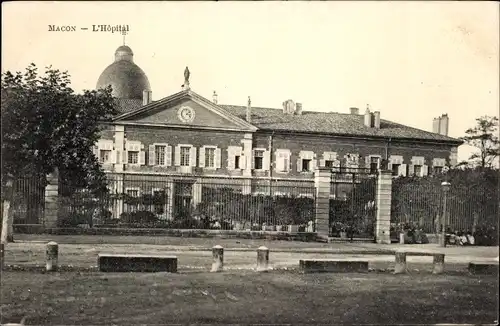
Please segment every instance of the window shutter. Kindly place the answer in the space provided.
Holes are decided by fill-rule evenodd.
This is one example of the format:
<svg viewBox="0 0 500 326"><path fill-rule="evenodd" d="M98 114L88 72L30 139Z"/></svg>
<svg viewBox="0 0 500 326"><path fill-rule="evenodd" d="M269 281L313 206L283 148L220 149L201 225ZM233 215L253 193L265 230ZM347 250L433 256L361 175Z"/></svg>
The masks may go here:
<svg viewBox="0 0 500 326"><path fill-rule="evenodd" d="M371 156L366 156L365 159L365 168L370 168L371 162Z"/></svg>
<svg viewBox="0 0 500 326"><path fill-rule="evenodd" d="M178 144L175 148L174 163L175 161L174 165L176 166L180 166L180 147Z"/></svg>
<svg viewBox="0 0 500 326"><path fill-rule="evenodd" d="M227 166L228 170L234 170L235 168L235 152L234 148L230 147L227 149L228 157L227 162ZM240 167L241 165L242 161L243 161L241 157L240 159Z"/></svg>
<svg viewBox="0 0 500 326"><path fill-rule="evenodd" d="M320 159L319 164L320 167L325 167L326 163L326 160L324 159Z"/></svg>
<svg viewBox="0 0 500 326"><path fill-rule="evenodd" d="M284 153L280 152L276 152L275 157L276 155L276 162L275 171L278 172L283 172L285 169L284 163L285 163L284 157Z"/></svg>
<svg viewBox="0 0 500 326"><path fill-rule="evenodd" d="M200 148L199 159L199 167L203 168L204 166L205 168L205 146L203 146ZM192 154L191 155L192 157Z"/></svg>
<svg viewBox="0 0 500 326"><path fill-rule="evenodd" d="M391 171L392 171L392 162L389 162L388 165L388 170Z"/></svg>
<svg viewBox="0 0 500 326"><path fill-rule="evenodd" d="M127 164L128 162L128 152L125 148L122 153L122 162L123 164Z"/></svg>
<svg viewBox="0 0 500 326"><path fill-rule="evenodd" d="M116 164L117 162L117 152L116 150L112 150L110 156L110 163L112 164Z"/></svg>
<svg viewBox="0 0 500 326"><path fill-rule="evenodd" d="M143 150L142 149L139 153L139 163L140 165L144 165L146 164L145 159L145 151Z"/></svg>
<svg viewBox="0 0 500 326"><path fill-rule="evenodd" d="M270 170L271 166L270 165L270 152L266 150L263 155L263 170L267 171Z"/></svg>
<svg viewBox="0 0 500 326"><path fill-rule="evenodd" d="M409 176L413 176L414 174L414 166L413 164L409 164L411 165L407 165L409 166L408 171Z"/></svg>
<svg viewBox="0 0 500 326"><path fill-rule="evenodd" d="M254 170L255 168L255 152L253 149L252 153L251 164L251 169Z"/></svg>
<svg viewBox="0 0 500 326"><path fill-rule="evenodd" d="M94 145L93 148L93 153L96 158L99 159L99 147L96 145Z"/></svg>
<svg viewBox="0 0 500 326"><path fill-rule="evenodd" d="M221 168L221 150L220 148L216 148L215 151L215 156L214 161L216 170Z"/></svg>
<svg viewBox="0 0 500 326"><path fill-rule="evenodd" d="M398 175L402 176L406 176L407 166L406 164L401 164L398 169Z"/></svg>
<svg viewBox="0 0 500 326"><path fill-rule="evenodd" d="M422 176L427 176L428 174L428 166L426 165L422 165L422 171L421 169L422 173L421 177Z"/></svg>
<svg viewBox="0 0 500 326"><path fill-rule="evenodd" d="M300 156L297 161L297 172L302 172L302 159Z"/></svg>
<svg viewBox="0 0 500 326"><path fill-rule="evenodd" d="M234 155L239 155L240 157L240 162L239 162L241 170L242 169L246 169L247 157L243 155L243 153L241 149L236 152L238 153L233 153L233 158L232 156L233 164L233 168L234 166Z"/></svg>
<svg viewBox="0 0 500 326"><path fill-rule="evenodd" d="M148 160L148 165L153 166L156 164L155 159L156 161L155 150L155 144L151 144L153 145L149 145L149 149L148 154L149 155Z"/></svg>
<svg viewBox="0 0 500 326"><path fill-rule="evenodd" d="M191 147L190 152L190 166L195 167L196 167L196 158L197 160L196 154L197 152L196 147Z"/></svg>
<svg viewBox="0 0 500 326"><path fill-rule="evenodd" d="M167 166L171 166L172 164L172 147L169 145L167 145L165 151L165 165Z"/></svg>
<svg viewBox="0 0 500 326"><path fill-rule="evenodd" d="M311 171L314 172L316 170L317 166L317 159L312 159L311 162Z"/></svg>

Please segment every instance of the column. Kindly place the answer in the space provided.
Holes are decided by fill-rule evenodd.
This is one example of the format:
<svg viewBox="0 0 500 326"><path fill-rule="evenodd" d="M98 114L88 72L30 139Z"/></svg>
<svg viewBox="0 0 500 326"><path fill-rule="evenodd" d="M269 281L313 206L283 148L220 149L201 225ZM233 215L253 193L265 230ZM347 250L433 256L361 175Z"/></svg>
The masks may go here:
<svg viewBox="0 0 500 326"><path fill-rule="evenodd" d="M392 181L392 175L391 171L382 170L384 171L380 171L377 182L376 195L376 205L377 209L376 214L376 223L375 230L376 242L382 244L390 244L390 229L391 207Z"/></svg>
<svg viewBox="0 0 500 326"><path fill-rule="evenodd" d="M115 126L115 130L114 141L115 152L117 156L116 159L116 163L114 166L114 171L117 172L123 172L124 168L124 164L127 162L123 162L123 154L122 154L125 147L125 137L124 126Z"/></svg>
<svg viewBox="0 0 500 326"><path fill-rule="evenodd" d="M244 139L240 141L243 145L243 158L245 161L245 168L243 171L242 175L246 177L251 177L252 175L252 143L253 135L250 133L248 133L244 135Z"/></svg>
<svg viewBox="0 0 500 326"><path fill-rule="evenodd" d="M329 209L331 174L331 169L327 168L318 168L315 172L315 185L316 189L315 210L315 223L316 227L315 231L319 236L323 236L328 237L329 233Z"/></svg>
<svg viewBox="0 0 500 326"><path fill-rule="evenodd" d="M175 185L173 180L169 180L166 185L167 199L166 212L167 220L173 220L174 195Z"/></svg>
<svg viewBox="0 0 500 326"><path fill-rule="evenodd" d="M47 184L45 190L44 220L44 226L47 228L56 228L58 219L59 199L58 190L58 181L59 174L57 168L52 173L47 176Z"/></svg>
<svg viewBox="0 0 500 326"><path fill-rule="evenodd" d="M120 217L124 210L124 201L122 197L120 196L124 194L124 175L122 174L117 174L115 175L114 176L114 188L113 190L114 194L118 195L117 198L114 203L113 212L113 218L120 218Z"/></svg>

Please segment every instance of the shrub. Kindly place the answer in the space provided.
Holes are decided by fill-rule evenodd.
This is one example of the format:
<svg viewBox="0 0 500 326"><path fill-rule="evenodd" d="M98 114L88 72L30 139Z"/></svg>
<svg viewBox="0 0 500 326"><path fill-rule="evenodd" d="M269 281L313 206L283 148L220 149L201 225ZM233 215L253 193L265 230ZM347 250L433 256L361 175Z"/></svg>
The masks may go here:
<svg viewBox="0 0 500 326"><path fill-rule="evenodd" d="M155 214L151 212L147 211L133 211L135 212L130 212L122 213L120 216L120 221L124 223L134 223L149 224L153 223L157 221L157 218Z"/></svg>

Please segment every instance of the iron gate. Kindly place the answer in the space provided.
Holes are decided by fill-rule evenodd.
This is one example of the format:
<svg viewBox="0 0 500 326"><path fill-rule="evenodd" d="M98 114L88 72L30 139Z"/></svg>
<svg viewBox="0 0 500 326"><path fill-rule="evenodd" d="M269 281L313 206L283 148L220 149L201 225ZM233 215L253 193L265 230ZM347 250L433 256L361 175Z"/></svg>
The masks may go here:
<svg viewBox="0 0 500 326"><path fill-rule="evenodd" d="M369 169L340 167L332 170L329 219L330 231L330 236L339 241L374 241L375 237L376 208L375 201L376 184L378 172Z"/></svg>

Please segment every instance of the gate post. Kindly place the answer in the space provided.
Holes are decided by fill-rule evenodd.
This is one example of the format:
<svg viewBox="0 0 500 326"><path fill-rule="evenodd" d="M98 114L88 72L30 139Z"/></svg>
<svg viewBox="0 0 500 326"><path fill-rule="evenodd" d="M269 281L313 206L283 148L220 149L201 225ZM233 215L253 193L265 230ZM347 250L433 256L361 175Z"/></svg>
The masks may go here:
<svg viewBox="0 0 500 326"><path fill-rule="evenodd" d="M381 170L378 177L376 191L376 205L377 209L376 214L376 223L375 230L376 242L380 244L390 244L390 221L391 213L392 179L392 172L385 170Z"/></svg>
<svg viewBox="0 0 500 326"><path fill-rule="evenodd" d="M58 183L59 179L59 174L57 168L52 173L47 176L47 184L45 190L45 196L44 219L44 228L53 228L57 227L58 214L59 204L59 187Z"/></svg>
<svg viewBox="0 0 500 326"><path fill-rule="evenodd" d="M318 168L315 172L315 186L316 190L315 207L315 231L318 236L324 238L328 239L329 233L329 214L330 206L329 208L330 193L331 173L331 169L327 168Z"/></svg>

